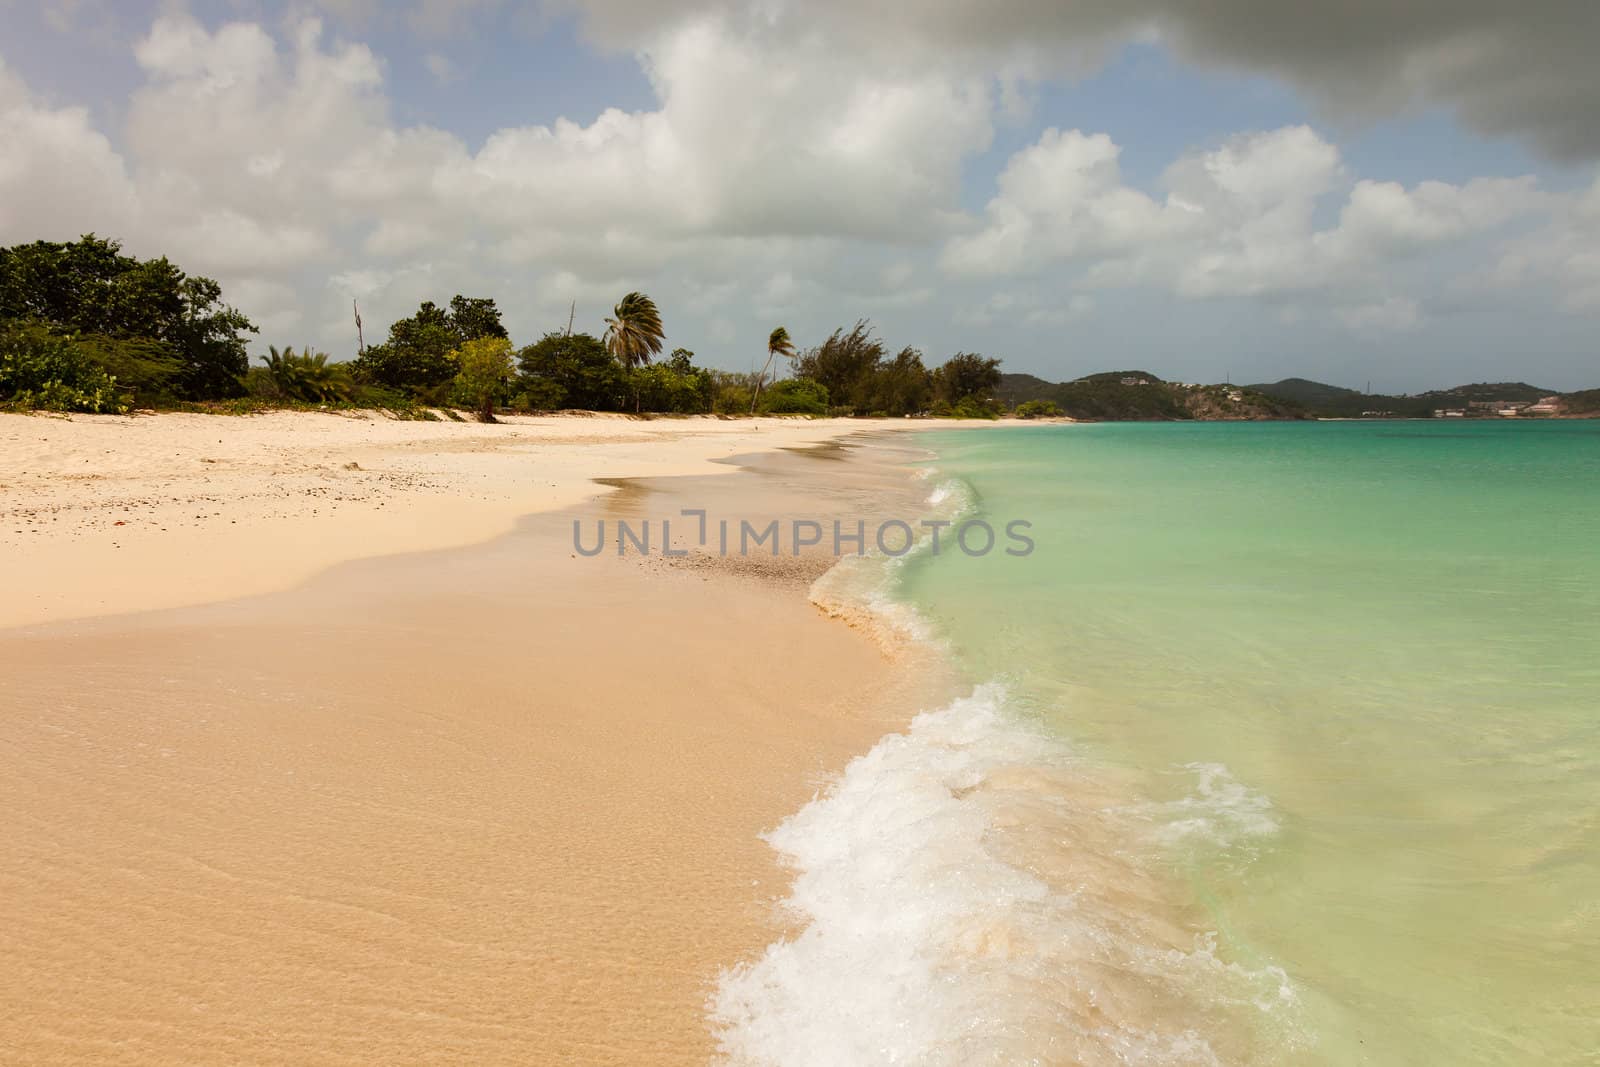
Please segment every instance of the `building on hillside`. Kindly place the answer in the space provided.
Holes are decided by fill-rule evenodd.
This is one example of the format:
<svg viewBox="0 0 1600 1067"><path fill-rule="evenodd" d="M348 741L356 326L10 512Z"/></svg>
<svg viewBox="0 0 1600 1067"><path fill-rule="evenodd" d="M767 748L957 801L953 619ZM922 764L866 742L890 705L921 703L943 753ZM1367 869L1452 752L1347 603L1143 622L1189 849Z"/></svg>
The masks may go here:
<svg viewBox="0 0 1600 1067"><path fill-rule="evenodd" d="M1536 403L1527 406L1523 409L1526 413L1543 415L1554 414L1560 412L1560 398L1556 396L1543 397Z"/></svg>

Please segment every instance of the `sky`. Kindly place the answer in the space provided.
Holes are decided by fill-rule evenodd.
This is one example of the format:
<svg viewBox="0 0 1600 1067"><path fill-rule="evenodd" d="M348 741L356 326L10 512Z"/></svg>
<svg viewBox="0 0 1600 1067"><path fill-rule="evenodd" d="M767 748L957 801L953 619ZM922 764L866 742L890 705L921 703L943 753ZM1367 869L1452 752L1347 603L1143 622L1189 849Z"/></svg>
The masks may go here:
<svg viewBox="0 0 1600 1067"><path fill-rule="evenodd" d="M1179 381L1269 381L1292 376L1400 393L1476 381L1521 380L1560 390L1600 386L1600 26L1594 0L1357 0L1310 6L1267 0L648 0L294 0L0 0L0 245L97 233L222 282L225 297L261 327L253 347L310 345L343 359L356 354L352 301L359 302L369 344L424 299L493 296L518 344L567 324L598 333L612 304L632 289L656 299L672 346L727 370L760 365L771 328L784 324L803 348L865 317L892 347L917 346L930 364L972 350L1052 380L1133 367Z"/></svg>

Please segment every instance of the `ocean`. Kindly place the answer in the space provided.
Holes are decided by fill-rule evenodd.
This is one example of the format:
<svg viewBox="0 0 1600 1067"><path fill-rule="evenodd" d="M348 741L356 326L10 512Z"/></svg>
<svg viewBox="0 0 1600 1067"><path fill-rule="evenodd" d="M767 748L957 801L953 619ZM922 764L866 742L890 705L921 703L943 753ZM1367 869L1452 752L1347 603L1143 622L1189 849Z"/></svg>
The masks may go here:
<svg viewBox="0 0 1600 1067"><path fill-rule="evenodd" d="M839 781L768 836L798 873L790 901L800 932L723 977L712 1004L724 1051L735 1064L1594 1064L1600 1049L1600 422L1456 422L1071 425L928 434L930 509L960 520L1028 521L1037 548L1025 557L945 551L845 562L820 582L820 597L854 596L958 674L958 696L855 761Z"/></svg>

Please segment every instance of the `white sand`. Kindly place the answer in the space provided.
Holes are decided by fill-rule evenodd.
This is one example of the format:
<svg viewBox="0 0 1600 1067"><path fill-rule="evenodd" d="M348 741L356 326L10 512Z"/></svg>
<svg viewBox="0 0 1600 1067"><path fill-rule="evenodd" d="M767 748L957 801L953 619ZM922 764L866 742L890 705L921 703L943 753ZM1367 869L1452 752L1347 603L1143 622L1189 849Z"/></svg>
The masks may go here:
<svg viewBox="0 0 1600 1067"><path fill-rule="evenodd" d="M507 531L521 515L569 506L598 491L595 478L710 473L735 469L712 461L763 450L815 444L867 429L926 427L906 420L841 420L684 418L640 420L619 416L505 417L504 424L399 421L372 414L278 413L244 417L184 414L52 417L0 414L0 554L6 561L6 595L0 603L0 627L187 605L286 589L343 560L482 542Z"/></svg>

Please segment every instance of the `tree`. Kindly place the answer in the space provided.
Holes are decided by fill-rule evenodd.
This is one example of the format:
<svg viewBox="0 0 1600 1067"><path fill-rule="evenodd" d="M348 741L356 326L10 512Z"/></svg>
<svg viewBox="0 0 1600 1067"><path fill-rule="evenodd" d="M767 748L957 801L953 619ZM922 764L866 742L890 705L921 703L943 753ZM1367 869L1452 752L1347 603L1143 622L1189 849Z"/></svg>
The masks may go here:
<svg viewBox="0 0 1600 1067"><path fill-rule="evenodd" d="M969 398L987 402L1001 381L1000 360L987 358L978 354L961 352L953 356L933 374L936 400L954 406Z"/></svg>
<svg viewBox="0 0 1600 1067"><path fill-rule="evenodd" d="M932 392L932 376L923 363L921 352L906 346L892 360L880 364L872 380L870 409L894 416L915 415L927 410Z"/></svg>
<svg viewBox="0 0 1600 1067"><path fill-rule="evenodd" d="M108 343L86 345L90 358L120 342L140 342L139 360L149 367L160 367L162 386L189 400L239 395L248 365L245 335L257 330L246 316L221 302L221 288L213 279L188 275L164 257L145 261L121 254L119 243L89 235L71 243L39 242L0 249L0 319L32 319L87 338L95 335Z"/></svg>
<svg viewBox="0 0 1600 1067"><path fill-rule="evenodd" d="M520 405L532 410L553 410L566 407L606 411L618 410L627 389L623 369L602 341L587 333L571 334L550 331L536 344L525 347L518 353Z"/></svg>
<svg viewBox="0 0 1600 1067"><path fill-rule="evenodd" d="M416 313L391 325L387 341L367 348L353 364L358 374L368 382L419 395L440 392L439 387L454 380L460 369L454 359L454 351L467 342L483 338L507 338L495 301L487 298L468 298L458 294L451 299L448 310L430 301L423 302Z"/></svg>
<svg viewBox="0 0 1600 1067"><path fill-rule="evenodd" d="M648 296L636 291L626 294L614 308L613 316L605 320L607 326L604 341L608 349L628 371L649 362L663 348L664 332L656 305ZM635 406L638 411L638 397L635 393Z"/></svg>
<svg viewBox="0 0 1600 1067"><path fill-rule="evenodd" d="M496 423L494 411L497 396L509 385L513 372L511 342L505 337L481 337L464 342L453 354L453 359L460 369L455 381L455 391L457 398L475 407L480 422Z"/></svg>
<svg viewBox="0 0 1600 1067"><path fill-rule="evenodd" d="M795 348L786 327L779 326L770 333L767 349L767 359L756 381L755 393L752 399L750 414L754 415L759 401L762 384L773 361L780 354L792 362L795 357Z"/></svg>
<svg viewBox="0 0 1600 1067"><path fill-rule="evenodd" d="M871 411L871 388L885 351L884 344L875 336L870 321L860 320L848 332L841 328L835 331L823 344L804 353L796 362L796 375L819 382L825 389L833 405L847 407L860 415Z"/></svg>
<svg viewBox="0 0 1600 1067"><path fill-rule="evenodd" d="M449 325L463 342L484 338L508 338L509 334L501 322L501 314L493 298L469 298L458 294L451 299L447 321Z"/></svg>

